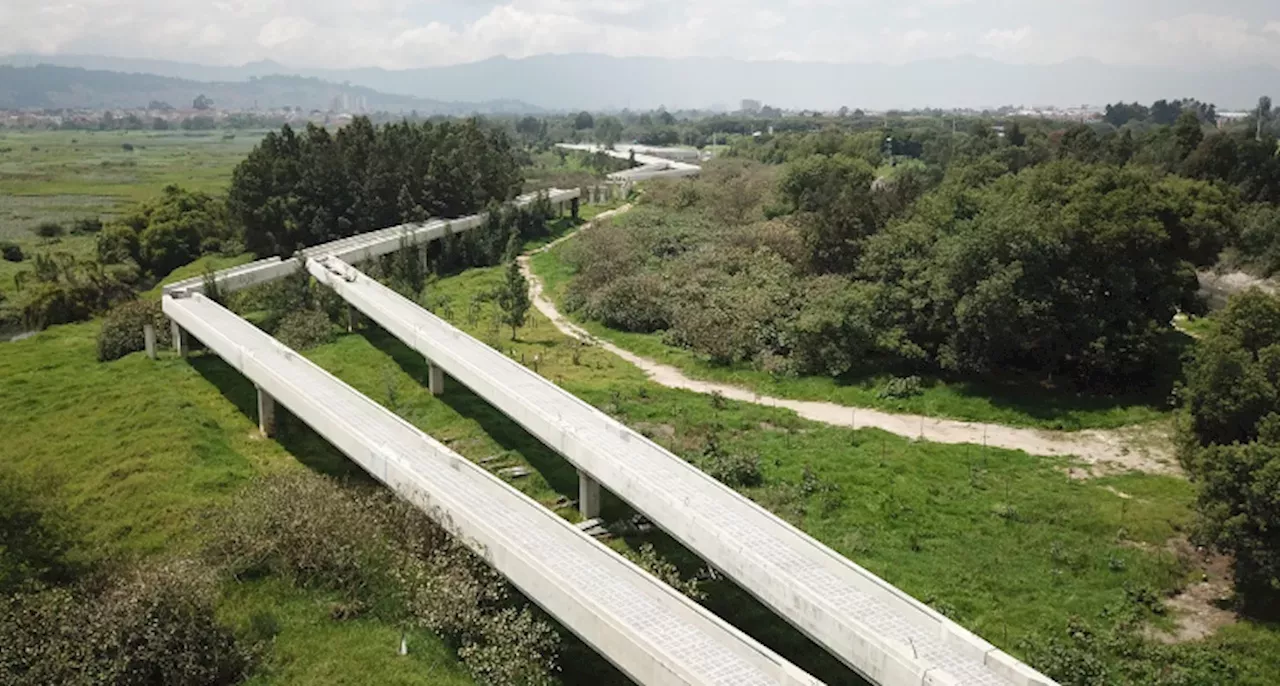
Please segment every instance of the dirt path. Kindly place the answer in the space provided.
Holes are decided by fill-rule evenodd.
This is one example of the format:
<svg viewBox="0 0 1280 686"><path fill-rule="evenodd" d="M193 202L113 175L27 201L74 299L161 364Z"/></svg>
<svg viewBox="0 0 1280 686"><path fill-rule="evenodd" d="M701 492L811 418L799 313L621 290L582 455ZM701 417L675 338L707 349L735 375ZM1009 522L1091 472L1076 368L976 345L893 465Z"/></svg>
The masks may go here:
<svg viewBox="0 0 1280 686"><path fill-rule="evenodd" d="M518 257L521 269L530 285L530 294L536 307L564 334L595 344L643 370L651 380L668 388L688 390L705 394L719 394L729 399L792 410L802 417L831 425L858 428L874 427L900 436L951 444L969 443L1022 451L1037 455L1073 455L1090 464L1093 475L1133 470L1161 474L1180 474L1168 442L1161 430L1143 426L1116 430L1092 430L1076 432L1059 432L891 413L824 402L796 400L767 396L736 386L690 378L677 368L638 355L595 337L563 316L544 292L544 284L530 267L529 254ZM602 214L585 227L629 210L631 206L627 205ZM569 234L536 251L546 251L576 234ZM1089 476L1073 469L1072 476Z"/></svg>

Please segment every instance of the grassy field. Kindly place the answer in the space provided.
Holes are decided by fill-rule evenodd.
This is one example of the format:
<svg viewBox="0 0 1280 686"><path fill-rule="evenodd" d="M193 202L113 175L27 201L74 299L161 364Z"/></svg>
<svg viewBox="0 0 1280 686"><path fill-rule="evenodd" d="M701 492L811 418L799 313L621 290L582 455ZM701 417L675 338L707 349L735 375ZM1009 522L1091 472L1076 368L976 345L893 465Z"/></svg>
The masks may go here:
<svg viewBox="0 0 1280 686"><path fill-rule="evenodd" d="M1191 486L1174 478L1133 475L1077 482L1062 474L1066 462L977 447L915 443L872 430L850 431L801 421L790 413L655 387L636 370L599 349L575 347L539 317L513 342L482 315L477 326L455 321L543 374L686 457L696 459L712 439L728 453L759 455L764 481L747 494L847 556L1015 653L1028 636L1059 632L1072 615L1106 625L1112 607L1134 586L1168 595L1195 573L1168 551L1168 542L1183 536L1190 517ZM6 459L23 471L57 484L82 530L86 556L150 555L180 552L197 544L199 514L258 473L302 468L362 480L358 469L300 423L283 416L277 442L256 435L253 385L216 357L196 354L187 362L168 355L153 363L139 353L106 365L93 361L94 323L58 327L4 347L0 365L0 430L6 437ZM377 328L369 327L308 352L307 356L473 460L501 455L489 468L527 464L535 473L513 485L572 520L579 516L563 502L576 497L575 469L473 394L453 382L439 399L426 392L424 359ZM265 671L255 683L374 683L451 683L458 668L431 636L417 635L415 657L397 662L393 652L398 629L371 621L332 623L323 596L268 582L229 589L222 612L233 622L243 621L251 607L268 606L279 615L283 629ZM851 683L849 673L725 580L709 584L707 605L829 683ZM1243 622L1209 639L1259 675L1240 683L1271 684L1277 666L1266 663L1280 648L1280 633ZM460 304L498 284L501 269L484 269L442 279L431 296ZM608 667L577 645L566 659L565 683L607 682ZM690 573L701 565L664 536L618 537L611 544L625 550L648 541ZM615 522L628 514L625 504L606 496L605 518Z"/></svg>
<svg viewBox="0 0 1280 686"><path fill-rule="evenodd" d="M92 256L95 244L93 236L67 236L52 245L37 238L29 231L40 222L53 221L66 225L78 218L91 217L110 218L132 203L158 195L166 185L177 184L194 191L221 192L230 184L231 170L263 136L263 132L128 132L58 131L26 132L0 131L0 240L16 241L28 255L37 251L62 251L84 258ZM0 291L9 292L14 288L13 275L30 265L0 261Z"/></svg>
<svg viewBox="0 0 1280 686"><path fill-rule="evenodd" d="M596 336L641 355L679 368L692 377L738 385L769 395L793 399L826 401L858 407L871 407L889 411L1019 426L1073 431L1085 429L1113 428L1155 421L1168 417L1168 393L1148 393L1134 397L1100 397L1047 388L1033 383L981 383L922 376L922 392L917 396L900 399L881 397L880 392L893 375L882 370L870 370L847 377L780 377L743 365L727 366L712 364L694 352L664 344L661 333L647 334L618 331L576 316L573 320ZM573 276L573 268L563 260L565 244L533 257L533 269L545 281L548 295L559 303Z"/></svg>

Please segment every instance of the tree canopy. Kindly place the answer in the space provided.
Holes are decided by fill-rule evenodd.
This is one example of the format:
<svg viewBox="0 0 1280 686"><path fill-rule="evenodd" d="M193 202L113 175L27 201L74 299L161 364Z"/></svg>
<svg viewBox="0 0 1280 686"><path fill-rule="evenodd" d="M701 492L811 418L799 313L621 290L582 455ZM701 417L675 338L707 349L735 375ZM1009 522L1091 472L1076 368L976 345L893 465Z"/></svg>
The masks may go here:
<svg viewBox="0 0 1280 686"><path fill-rule="evenodd" d="M481 126L478 121L403 123L375 127L367 118L358 118L335 134L311 124L299 134L286 125L279 133L270 133L234 171L227 201L230 216L243 228L246 248L260 255L287 254L304 247L429 216L452 217L477 212L491 202L506 202L518 193L522 181L512 145L505 133Z"/></svg>

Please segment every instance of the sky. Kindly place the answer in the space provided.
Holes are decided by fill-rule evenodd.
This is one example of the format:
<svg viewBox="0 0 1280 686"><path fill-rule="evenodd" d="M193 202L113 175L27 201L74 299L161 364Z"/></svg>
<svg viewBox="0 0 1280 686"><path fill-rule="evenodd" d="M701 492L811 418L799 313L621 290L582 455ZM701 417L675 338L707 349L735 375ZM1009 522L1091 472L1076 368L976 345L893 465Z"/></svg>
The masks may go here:
<svg viewBox="0 0 1280 686"><path fill-rule="evenodd" d="M1014 63L1053 63L1084 56L1113 64L1172 65L1280 65L1280 0L1002 0L551 0L0 0L0 54L94 54L230 65L268 59L295 67L380 67L394 69L464 63L501 55L514 58L547 53L599 53L620 56L705 56L760 60L897 63L972 54Z"/></svg>

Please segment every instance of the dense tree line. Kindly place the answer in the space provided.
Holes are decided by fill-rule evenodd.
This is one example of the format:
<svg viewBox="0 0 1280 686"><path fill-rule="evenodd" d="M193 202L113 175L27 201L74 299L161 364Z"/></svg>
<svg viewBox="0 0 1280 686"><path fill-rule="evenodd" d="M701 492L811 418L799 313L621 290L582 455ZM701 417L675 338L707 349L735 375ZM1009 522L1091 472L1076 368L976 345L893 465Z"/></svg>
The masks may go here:
<svg viewBox="0 0 1280 686"><path fill-rule="evenodd" d="M847 156L818 154L782 168L777 174L751 165L709 165L705 180L662 186L645 198L654 207L619 227L584 235L570 255L579 272L570 290L570 305L623 330L665 331L670 342L693 348L720 362L751 362L777 371L840 375L873 358L929 370L968 374L1023 372L1047 378L1065 378L1104 391L1148 378L1166 357L1165 338L1176 311L1197 311L1195 265L1211 261L1237 228L1228 193L1211 184L1134 169L1061 160L1014 173L996 164L954 166L940 186L911 201L928 180L910 181L916 172L876 182L869 164ZM657 218L673 210L680 212L678 222ZM774 187L774 200L763 206L769 185Z"/></svg>
<svg viewBox="0 0 1280 686"><path fill-rule="evenodd" d="M278 133L269 134L234 171L226 205L233 221L242 228L245 247L260 255L288 254L297 249L351 235L433 216L458 216L479 211L491 202L506 202L518 192L522 180L512 144L507 135L474 121L434 123L401 123L377 127L362 117L335 133L310 125L300 133L286 126Z"/></svg>
<svg viewBox="0 0 1280 686"><path fill-rule="evenodd" d="M1274 618L1280 605L1280 498L1280 298L1255 290L1234 296L1205 340L1199 345L1186 374L1186 384L1181 393L1184 409L1182 462L1199 487L1200 538L1234 557L1236 588L1248 610Z"/></svg>
<svg viewBox="0 0 1280 686"><path fill-rule="evenodd" d="M785 372L843 374L858 361L877 358L928 370L967 374L1017 371L1104 391L1151 379L1167 365L1165 343L1176 311L1197 312L1195 268L1212 265L1227 247L1256 263L1275 264L1280 233L1280 160L1275 139L1257 126L1207 132L1201 120L1209 108L1183 101L1172 124L1135 129L1035 121L900 119L881 129L804 131L737 138L729 155L779 166L762 168L710 166L704 180L658 188L650 203L681 212L688 224L679 232L641 214L625 239L601 234L586 238L574 257L579 270L570 303L613 325L641 331L665 331L668 339L724 362L746 361ZM723 201L750 178L771 179L736 205Z"/></svg>

